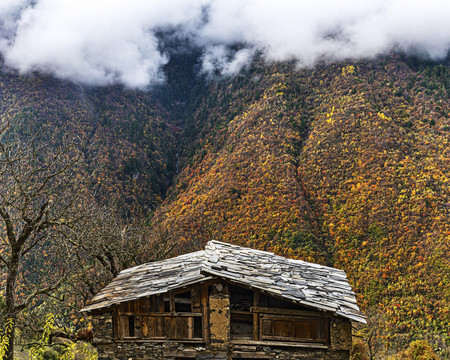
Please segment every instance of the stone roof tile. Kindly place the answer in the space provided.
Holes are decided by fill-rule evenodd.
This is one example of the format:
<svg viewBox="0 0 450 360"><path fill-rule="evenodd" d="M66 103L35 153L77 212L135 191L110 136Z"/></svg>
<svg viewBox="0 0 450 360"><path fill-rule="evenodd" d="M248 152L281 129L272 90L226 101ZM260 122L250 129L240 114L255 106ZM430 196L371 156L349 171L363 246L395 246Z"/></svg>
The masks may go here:
<svg viewBox="0 0 450 360"><path fill-rule="evenodd" d="M282 257L269 252L247 248L216 241L209 241L204 250L156 262L141 265L122 271L111 283L98 293L82 311L90 311L156 294L161 294L171 290L211 279L213 277L220 277L232 282L251 288L258 289L275 296L279 296L305 306L320 310L331 311L337 315L359 322L366 323L365 317L356 304L356 299L344 271L330 267Z"/></svg>

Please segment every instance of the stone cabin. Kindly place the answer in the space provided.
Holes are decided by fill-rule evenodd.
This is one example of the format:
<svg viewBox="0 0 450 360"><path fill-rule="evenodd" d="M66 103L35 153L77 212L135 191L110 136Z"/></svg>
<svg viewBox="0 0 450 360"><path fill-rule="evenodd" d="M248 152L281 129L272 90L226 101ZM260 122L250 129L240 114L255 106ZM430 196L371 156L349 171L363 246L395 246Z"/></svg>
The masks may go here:
<svg viewBox="0 0 450 360"><path fill-rule="evenodd" d="M147 359L294 359L349 360L352 342L351 321L366 323L365 318L359 309L344 271L307 262L283 258L272 253L246 248L211 240L204 250L161 261L145 264L122 271L112 282L96 295L82 311L91 314L94 331L94 343L98 349L99 360L113 359L124 360Z"/></svg>

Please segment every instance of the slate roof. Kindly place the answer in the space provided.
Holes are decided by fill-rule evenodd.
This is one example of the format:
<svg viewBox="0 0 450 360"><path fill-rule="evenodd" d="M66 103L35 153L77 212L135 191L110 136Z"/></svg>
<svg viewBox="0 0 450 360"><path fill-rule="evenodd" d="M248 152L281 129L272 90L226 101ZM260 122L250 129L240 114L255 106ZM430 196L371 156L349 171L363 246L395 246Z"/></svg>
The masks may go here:
<svg viewBox="0 0 450 360"><path fill-rule="evenodd" d="M170 291L182 287L214 278L219 277L242 286L260 290L264 292L314 309L331 312L339 316L362 323L366 323L365 316L359 309L357 305L355 295L348 282L345 272L334 268L278 256L272 253L238 246L216 241L209 241L204 250L160 261L145 264L124 270L107 286L98 293L82 311L89 311L105 308L112 305Z"/></svg>

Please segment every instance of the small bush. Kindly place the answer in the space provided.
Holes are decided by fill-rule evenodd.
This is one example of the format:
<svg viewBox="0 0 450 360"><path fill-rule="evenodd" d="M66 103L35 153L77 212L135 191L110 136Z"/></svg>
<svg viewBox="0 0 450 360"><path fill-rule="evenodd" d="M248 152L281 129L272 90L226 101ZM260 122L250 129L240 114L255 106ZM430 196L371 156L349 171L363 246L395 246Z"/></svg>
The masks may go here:
<svg viewBox="0 0 450 360"><path fill-rule="evenodd" d="M367 351L363 342L361 341L355 341L352 346L351 356L351 360L369 360L369 358L367 354Z"/></svg>
<svg viewBox="0 0 450 360"><path fill-rule="evenodd" d="M435 353L431 346L426 341L422 340L419 340L412 342L406 350L398 354L396 359L401 360L438 360L440 359Z"/></svg>
<svg viewBox="0 0 450 360"><path fill-rule="evenodd" d="M60 354L54 350L50 348L49 348L45 350L42 357L43 359L44 360L58 360Z"/></svg>

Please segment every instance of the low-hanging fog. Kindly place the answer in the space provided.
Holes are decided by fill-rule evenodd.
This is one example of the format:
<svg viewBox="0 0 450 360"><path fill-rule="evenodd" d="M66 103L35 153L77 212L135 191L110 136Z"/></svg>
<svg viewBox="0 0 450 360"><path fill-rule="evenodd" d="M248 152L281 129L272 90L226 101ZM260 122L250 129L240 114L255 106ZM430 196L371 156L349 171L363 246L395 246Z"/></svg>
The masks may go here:
<svg viewBox="0 0 450 360"><path fill-rule="evenodd" d="M145 88L164 80L163 68L178 47L162 47L161 34L169 33L187 46L201 51L202 72L219 73L225 76L234 74L247 65L256 53L262 54L267 61L296 60L299 66L309 66L320 60L332 61L350 58L371 57L394 49L410 52L434 59L446 57L450 47L450 2L442 0L417 1L405 0L318 0L314 1L280 0L94 0L1 0L0 5L0 52L6 65L23 73L37 71L91 85L106 85L119 83L131 88Z"/></svg>

